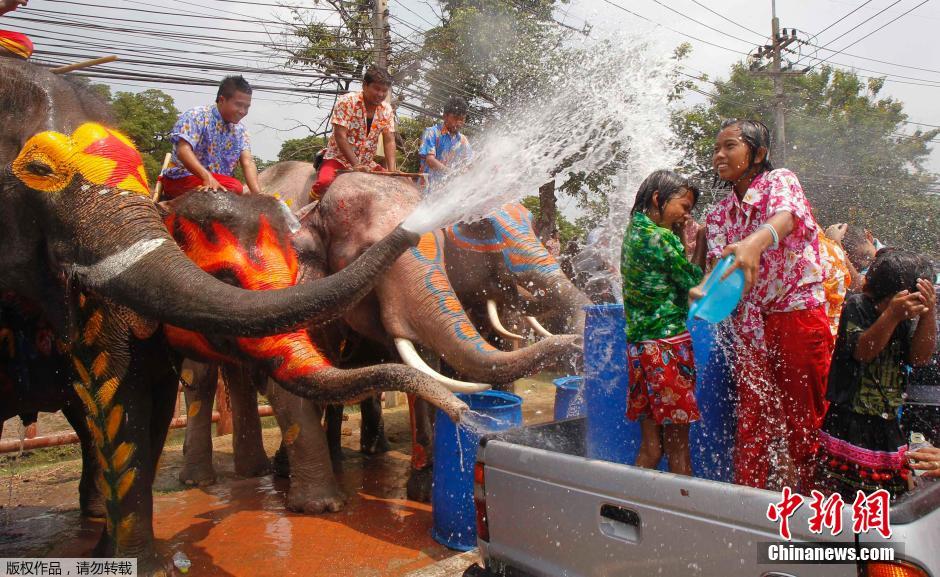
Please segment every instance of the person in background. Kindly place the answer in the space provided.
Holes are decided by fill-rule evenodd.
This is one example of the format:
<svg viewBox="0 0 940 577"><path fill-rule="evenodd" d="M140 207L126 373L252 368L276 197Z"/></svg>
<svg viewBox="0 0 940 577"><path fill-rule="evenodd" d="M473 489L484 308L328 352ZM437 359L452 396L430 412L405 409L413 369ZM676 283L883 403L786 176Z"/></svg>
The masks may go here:
<svg viewBox="0 0 940 577"><path fill-rule="evenodd" d="M392 78L384 68L370 66L364 74L361 91L347 94L338 99L331 116L332 132L317 175L317 179L311 190L311 200L319 200L337 176L337 171L343 169L364 172L383 170L382 166L374 161L380 136L383 142L385 169L393 172L397 170L394 113L390 104L385 101L392 84Z"/></svg>
<svg viewBox="0 0 940 577"><path fill-rule="evenodd" d="M905 439L898 424L897 411L901 405L908 381L907 366L925 366L930 360L936 346L936 293L932 281L932 267L924 257L902 249L888 248L878 252L867 273L863 292L852 295L846 300L828 381L827 398L830 403L820 434L818 486L821 490L840 493L846 501L854 500L857 490L869 492L884 488L895 497L907 490L908 472L904 466Z"/></svg>
<svg viewBox="0 0 940 577"><path fill-rule="evenodd" d="M848 291L854 280L852 272L853 268L847 258L845 253L839 244L825 234L819 233L819 245L824 277L825 305L827 315L833 337L837 336L842 307ZM856 271L855 275L860 276Z"/></svg>
<svg viewBox="0 0 940 577"><path fill-rule="evenodd" d="M881 244L870 231L856 224L846 223L837 223L829 226L825 232L826 236L840 245L845 252L848 259L853 282L849 288L853 291L860 291L865 274Z"/></svg>
<svg viewBox="0 0 940 577"><path fill-rule="evenodd" d="M700 418L695 396L696 375L691 337L686 327L689 308L689 291L702 280L702 270L686 258L686 249L680 237L700 193L688 180L671 171L661 170L649 175L640 186L622 248L623 301L626 318L630 383L627 418L641 423L642 442L636 461L637 466L656 469L665 451L671 473L692 475L689 441L689 425Z"/></svg>
<svg viewBox="0 0 940 577"><path fill-rule="evenodd" d="M824 278L818 239L820 230L799 180L789 169L774 169L769 159L770 133L764 123L748 120L723 121L714 145L713 162L717 180L731 190L706 216L707 259L711 267L717 259L734 254L732 269L741 269L745 279L743 299L728 324L734 359L732 363L738 398L734 482L763 489L778 485L799 489L813 485L817 434L825 409L825 389L833 341L825 306Z"/></svg>
<svg viewBox="0 0 940 577"><path fill-rule="evenodd" d="M429 184L438 181L460 164L468 161L472 156L472 148L466 136L460 131L465 123L468 110L468 105L464 99L454 96L447 101L443 113L443 121L426 129L423 134L419 155L421 161L420 172L428 174Z"/></svg>
<svg viewBox="0 0 940 577"><path fill-rule="evenodd" d="M17 32L4 30L0 30L0 57L12 57L26 59L30 58L34 50L34 46L29 37L24 34ZM0 16L13 11L22 6L23 7L27 6L29 0L0 0Z"/></svg>
<svg viewBox="0 0 940 577"><path fill-rule="evenodd" d="M251 107L252 88L242 76L227 76L219 85L215 105L196 107L185 112L180 116L171 133L174 151L170 166L161 177L163 184L164 198L171 199L191 190L227 190L240 195L245 186L233 176L236 164L242 167L249 191L254 194L261 194L255 162L251 153L248 130L241 122Z"/></svg>

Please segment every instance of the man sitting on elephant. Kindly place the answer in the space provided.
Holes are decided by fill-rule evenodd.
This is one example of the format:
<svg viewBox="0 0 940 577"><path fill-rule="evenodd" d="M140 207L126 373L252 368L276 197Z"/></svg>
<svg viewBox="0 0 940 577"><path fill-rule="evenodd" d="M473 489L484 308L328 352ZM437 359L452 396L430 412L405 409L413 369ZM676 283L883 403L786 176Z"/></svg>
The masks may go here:
<svg viewBox="0 0 940 577"><path fill-rule="evenodd" d="M197 107L182 113L170 135L175 147L171 167L162 175L165 198L171 199L193 189L210 190L228 190L241 195L244 185L233 176L236 163L241 164L249 191L255 194L261 194L257 176L257 169L250 148L250 140L247 128L239 122L246 116L251 105L252 88L242 76L228 76L220 82L215 105Z"/></svg>
<svg viewBox="0 0 940 577"><path fill-rule="evenodd" d="M337 100L331 119L333 132L329 139L326 151L315 182L310 193L312 201L321 198L335 178L338 170L345 169L367 172L384 169L374 161L380 134L383 140L385 167L388 171L396 171L395 124L394 113L390 104L385 101L392 84L392 78L385 69L371 66L364 74L361 92L347 94Z"/></svg>
<svg viewBox="0 0 940 577"><path fill-rule="evenodd" d="M421 172L428 174L431 183L440 179L460 164L468 161L472 156L472 149L466 136L460 131L466 120L468 109L466 101L462 98L454 96L449 99L444 108L442 122L426 129L423 134L419 155L421 160Z"/></svg>
<svg viewBox="0 0 940 577"><path fill-rule="evenodd" d="M10 56L19 58L28 59L33 53L34 47L29 37L24 34L17 32L4 30L0 30L0 57L5 56ZM19 6L27 6L28 0L0 0L0 15L16 10Z"/></svg>

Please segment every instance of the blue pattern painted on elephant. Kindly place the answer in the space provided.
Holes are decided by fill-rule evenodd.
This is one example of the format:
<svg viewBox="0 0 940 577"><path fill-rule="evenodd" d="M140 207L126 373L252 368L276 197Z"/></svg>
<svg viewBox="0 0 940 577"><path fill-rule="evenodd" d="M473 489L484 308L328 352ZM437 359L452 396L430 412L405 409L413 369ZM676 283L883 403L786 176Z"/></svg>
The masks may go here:
<svg viewBox="0 0 940 577"><path fill-rule="evenodd" d="M451 326L454 333L458 339L471 345L481 354L490 354L498 351L483 339L473 326L452 289L446 275L443 263L441 247L433 233L427 233L421 237L418 246L410 249L411 254L421 263L426 271L423 281L425 289L436 299L437 308Z"/></svg>
<svg viewBox="0 0 940 577"><path fill-rule="evenodd" d="M493 227L493 236L485 239L477 239L462 233L461 224L454 225L447 230L448 237L460 247L477 252L501 252L507 268L515 274L530 272L536 272L542 274L556 274L560 269L559 264L539 240L533 229L531 213L521 204L509 204L485 217Z"/></svg>

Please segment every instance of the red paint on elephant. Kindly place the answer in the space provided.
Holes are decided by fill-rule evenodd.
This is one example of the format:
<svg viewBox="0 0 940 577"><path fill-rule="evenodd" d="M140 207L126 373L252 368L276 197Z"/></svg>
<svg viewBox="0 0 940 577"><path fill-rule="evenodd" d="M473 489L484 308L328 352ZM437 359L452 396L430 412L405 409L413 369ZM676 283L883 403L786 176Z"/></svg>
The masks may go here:
<svg viewBox="0 0 940 577"><path fill-rule="evenodd" d="M208 224L211 234L194 221L171 214L164 222L183 252L202 269L218 277L223 273L233 275L239 287L251 290L269 290L285 288L296 284L298 277L298 260L287 238L281 239L264 215L260 216L257 237L249 247L244 247L235 234L216 221ZM328 361L313 344L305 330L300 330L267 337L233 339L239 351L249 357L270 363L271 377L282 383L304 378L330 365ZM180 350L193 353L197 358L235 362L234 358L219 351L203 335L168 325L164 330L171 344Z"/></svg>
<svg viewBox="0 0 940 577"><path fill-rule="evenodd" d="M111 170L110 174L105 180L103 184L114 187L120 186L126 179L130 178L143 188L149 190L149 186L146 180L142 159L137 150L119 138L112 131L107 131L107 137L93 142L82 150L83 154L92 155L106 158L115 162L115 166Z"/></svg>

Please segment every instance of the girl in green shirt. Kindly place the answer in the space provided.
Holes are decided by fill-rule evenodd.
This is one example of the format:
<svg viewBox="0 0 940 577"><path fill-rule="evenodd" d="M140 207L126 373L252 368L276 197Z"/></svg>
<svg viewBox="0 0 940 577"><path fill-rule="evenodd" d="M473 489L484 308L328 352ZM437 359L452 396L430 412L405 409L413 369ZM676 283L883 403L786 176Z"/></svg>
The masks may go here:
<svg viewBox="0 0 940 577"><path fill-rule="evenodd" d="M623 242L621 267L626 318L630 383L627 418L641 421L642 443L635 465L648 468L657 467L665 449L671 473L692 474L689 447L689 425L700 418L695 398L695 369L691 338L686 327L689 291L702 280L702 270L687 260L684 246L677 233L686 223L699 196L699 190L685 178L671 171L661 170L649 175L640 186L632 212L632 218Z"/></svg>

